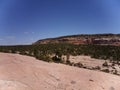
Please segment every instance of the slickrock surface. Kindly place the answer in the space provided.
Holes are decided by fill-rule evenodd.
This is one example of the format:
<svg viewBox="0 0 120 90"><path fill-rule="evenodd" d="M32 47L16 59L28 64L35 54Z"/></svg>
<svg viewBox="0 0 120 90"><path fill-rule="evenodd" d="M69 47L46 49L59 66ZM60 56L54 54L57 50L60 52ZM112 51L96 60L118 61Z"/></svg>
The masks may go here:
<svg viewBox="0 0 120 90"><path fill-rule="evenodd" d="M27 56L17 55L19 54L14 54L0 53L0 90L120 90L120 77L115 75L105 73L96 71L79 68L70 66L62 65L64 64L49 63L37 60L35 58Z"/></svg>

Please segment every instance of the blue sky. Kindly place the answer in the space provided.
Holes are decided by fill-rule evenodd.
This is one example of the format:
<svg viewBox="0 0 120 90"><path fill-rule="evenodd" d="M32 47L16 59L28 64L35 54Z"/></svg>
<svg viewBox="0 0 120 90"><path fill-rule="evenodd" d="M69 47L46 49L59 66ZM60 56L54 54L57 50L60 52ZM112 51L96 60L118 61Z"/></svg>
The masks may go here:
<svg viewBox="0 0 120 90"><path fill-rule="evenodd" d="M47 38L62 36L66 35L79 34L85 34L106 33L120 33L120 0L0 0L0 45L7 45L26 44L30 44L40 39Z"/></svg>

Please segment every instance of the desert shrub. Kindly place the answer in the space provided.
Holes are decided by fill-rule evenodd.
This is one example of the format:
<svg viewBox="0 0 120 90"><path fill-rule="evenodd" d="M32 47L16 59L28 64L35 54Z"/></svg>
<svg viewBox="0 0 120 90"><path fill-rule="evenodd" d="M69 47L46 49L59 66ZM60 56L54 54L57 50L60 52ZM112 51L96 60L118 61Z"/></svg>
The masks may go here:
<svg viewBox="0 0 120 90"><path fill-rule="evenodd" d="M104 69L102 70L101 71L108 73L110 72L109 69Z"/></svg>
<svg viewBox="0 0 120 90"><path fill-rule="evenodd" d="M77 63L75 63L74 66L82 68L80 67L83 67L83 64L79 62Z"/></svg>
<svg viewBox="0 0 120 90"><path fill-rule="evenodd" d="M55 56L53 57L52 58L53 62L59 63L63 63L62 62L61 58L60 58L56 56Z"/></svg>
<svg viewBox="0 0 120 90"><path fill-rule="evenodd" d="M41 60L48 62L52 62L52 58L51 60L50 56L46 55L40 55L35 58Z"/></svg>
<svg viewBox="0 0 120 90"><path fill-rule="evenodd" d="M83 64L79 62L77 63L77 67L83 67Z"/></svg>
<svg viewBox="0 0 120 90"><path fill-rule="evenodd" d="M115 68L115 72L114 70L113 74L118 75L118 72Z"/></svg>
<svg viewBox="0 0 120 90"><path fill-rule="evenodd" d="M105 61L102 65L102 66L107 67L108 67L108 63Z"/></svg>
<svg viewBox="0 0 120 90"><path fill-rule="evenodd" d="M66 64L69 65L71 64L70 60L66 60Z"/></svg>
<svg viewBox="0 0 120 90"><path fill-rule="evenodd" d="M96 70L101 70L101 67L99 66L97 66L92 69Z"/></svg>

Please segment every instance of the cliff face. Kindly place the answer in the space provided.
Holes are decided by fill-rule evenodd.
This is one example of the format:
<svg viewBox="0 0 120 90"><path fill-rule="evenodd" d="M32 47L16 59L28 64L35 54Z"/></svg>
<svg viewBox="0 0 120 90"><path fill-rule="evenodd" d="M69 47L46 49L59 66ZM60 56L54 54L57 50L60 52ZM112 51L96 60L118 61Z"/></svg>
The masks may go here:
<svg viewBox="0 0 120 90"><path fill-rule="evenodd" d="M78 44L100 44L115 45L120 45L120 34L83 34L85 35L81 34L82 35L76 35L64 36L55 38L51 38L39 40L36 42L32 44L50 44L59 43L63 43Z"/></svg>

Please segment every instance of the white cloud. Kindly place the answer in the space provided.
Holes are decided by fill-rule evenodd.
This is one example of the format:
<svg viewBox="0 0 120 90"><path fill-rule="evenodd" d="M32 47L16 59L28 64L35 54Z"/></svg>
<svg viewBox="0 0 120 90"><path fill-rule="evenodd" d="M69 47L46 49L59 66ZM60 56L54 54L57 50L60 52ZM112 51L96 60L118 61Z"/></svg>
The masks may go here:
<svg viewBox="0 0 120 90"><path fill-rule="evenodd" d="M24 32L24 34L29 34L29 32Z"/></svg>
<svg viewBox="0 0 120 90"><path fill-rule="evenodd" d="M7 36L4 38L9 39L15 39L15 36Z"/></svg>
<svg viewBox="0 0 120 90"><path fill-rule="evenodd" d="M24 34L34 34L36 32L24 32Z"/></svg>
<svg viewBox="0 0 120 90"><path fill-rule="evenodd" d="M13 40L17 37L13 36L4 36L6 37L2 37L1 36L0 41L7 40Z"/></svg>

